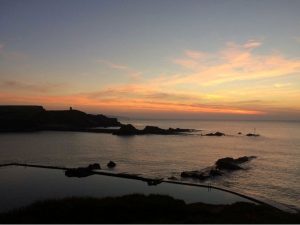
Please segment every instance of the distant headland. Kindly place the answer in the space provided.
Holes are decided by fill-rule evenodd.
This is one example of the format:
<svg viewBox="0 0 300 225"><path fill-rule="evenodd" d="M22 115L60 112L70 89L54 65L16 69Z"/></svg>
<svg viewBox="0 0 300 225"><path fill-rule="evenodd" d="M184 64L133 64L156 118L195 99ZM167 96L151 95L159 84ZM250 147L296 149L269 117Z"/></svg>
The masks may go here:
<svg viewBox="0 0 300 225"><path fill-rule="evenodd" d="M129 135L143 135L147 134L166 135L182 134L183 133L197 131L192 129L184 129L176 128L162 129L158 127L150 126L146 126L143 130L139 130L130 124L123 124L116 118L111 118L101 114L95 115L76 110L71 107L67 110L45 110L43 106L27 105L2 105L0 108L0 132L21 132L44 131L76 131L83 132L106 133L110 133L116 135L128 136Z"/></svg>
<svg viewBox="0 0 300 225"><path fill-rule="evenodd" d="M65 110L45 110L43 106L15 105L4 105L0 107L0 132L16 132L37 131L44 130L67 131L83 131L89 128L100 127L120 127L122 124L115 118L110 118L100 114L96 115L88 114L84 112L70 108L71 109Z"/></svg>
<svg viewBox="0 0 300 225"><path fill-rule="evenodd" d="M64 110L46 110L43 106L29 105L0 105L0 132L23 132L46 131L71 131L82 132L103 133L107 133L120 136L145 135L151 134L156 135L176 135L194 133L202 130L179 128L173 128L163 129L159 127L147 125L142 129L138 129L131 124L123 124L116 118L112 118L101 114L93 115L71 108ZM225 133L219 132L212 133L198 134L202 136L227 136ZM249 133L243 136L254 137L258 137L261 135ZM237 135L242 136L241 131Z"/></svg>

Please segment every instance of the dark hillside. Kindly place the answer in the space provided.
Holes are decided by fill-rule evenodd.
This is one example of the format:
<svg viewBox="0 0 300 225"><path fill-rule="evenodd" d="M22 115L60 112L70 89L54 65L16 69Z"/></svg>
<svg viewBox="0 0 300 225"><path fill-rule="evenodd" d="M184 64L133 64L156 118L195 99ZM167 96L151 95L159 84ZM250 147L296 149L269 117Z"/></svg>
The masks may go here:
<svg viewBox="0 0 300 225"><path fill-rule="evenodd" d="M42 106L0 106L0 131L4 132L7 131L22 131L45 130L78 130L87 128L102 127L113 127L121 125L116 118L109 118L103 115L93 115L82 112L78 110L53 110L49 111L45 110Z"/></svg>

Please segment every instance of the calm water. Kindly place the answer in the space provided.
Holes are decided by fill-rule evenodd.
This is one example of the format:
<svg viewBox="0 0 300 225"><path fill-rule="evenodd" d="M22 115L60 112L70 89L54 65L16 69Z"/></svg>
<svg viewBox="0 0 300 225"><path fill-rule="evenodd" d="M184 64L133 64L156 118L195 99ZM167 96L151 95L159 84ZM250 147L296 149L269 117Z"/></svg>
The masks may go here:
<svg viewBox="0 0 300 225"><path fill-rule="evenodd" d="M300 123L292 122L262 122L220 121L180 121L166 120L162 121L154 120L149 121L143 120L121 121L128 122L142 128L146 125L157 125L164 128L174 127L204 129L203 132L220 131L233 136L217 137L205 137L198 135L192 135L182 136L178 135L166 136L153 135L126 137L120 137L107 134L60 132L45 132L10 134L0 134L0 163L15 162L33 163L62 166L84 166L90 163L98 162L104 167L109 160L114 160L118 164L115 171L141 174L147 177L160 177L179 176L183 170L197 170L211 165L219 158L228 156L235 157L247 155L254 155L259 157L246 165L248 169L244 171L238 171L214 180L210 182L216 186L226 187L244 193L269 198L290 205L300 207ZM262 136L256 138L252 137L238 136L238 132L246 133L253 132L255 127Z"/></svg>
<svg viewBox="0 0 300 225"><path fill-rule="evenodd" d="M69 178L64 175L64 171L23 167L6 167L0 169L0 177L1 181L0 190L0 212L28 205L33 202L50 198L59 198L79 196L107 197L112 196L119 196L136 193L143 194L160 194L167 195L183 200L187 203L201 202L213 204L229 204L242 201L247 202L253 202L246 199L230 193L218 190L192 186L174 184L162 183L156 186L149 186L144 182L136 180L98 175L91 176L84 178Z"/></svg>

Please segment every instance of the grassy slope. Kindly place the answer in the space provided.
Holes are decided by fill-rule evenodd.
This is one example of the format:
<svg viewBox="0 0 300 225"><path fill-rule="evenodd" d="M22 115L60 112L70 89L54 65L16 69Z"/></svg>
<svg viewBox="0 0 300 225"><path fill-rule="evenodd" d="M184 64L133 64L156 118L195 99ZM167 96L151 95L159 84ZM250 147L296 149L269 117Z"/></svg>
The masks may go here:
<svg viewBox="0 0 300 225"><path fill-rule="evenodd" d="M51 200L35 203L27 207L12 211L5 214L0 214L0 223L300 223L300 215L294 215L282 212L276 209L247 203L237 203L230 205L210 205L201 203L189 204L185 204L184 201L174 199L168 196L156 195L144 196L146 195L129 195L121 197L97 199L98 198L69 198L58 200Z"/></svg>

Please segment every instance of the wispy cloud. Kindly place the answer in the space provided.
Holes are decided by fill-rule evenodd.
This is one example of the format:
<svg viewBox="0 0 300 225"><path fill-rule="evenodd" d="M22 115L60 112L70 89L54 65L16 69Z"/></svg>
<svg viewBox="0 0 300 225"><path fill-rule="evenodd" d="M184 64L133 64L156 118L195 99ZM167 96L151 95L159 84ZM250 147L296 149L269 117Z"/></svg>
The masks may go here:
<svg viewBox="0 0 300 225"><path fill-rule="evenodd" d="M3 50L5 45L1 43L0 44L0 54Z"/></svg>
<svg viewBox="0 0 300 225"><path fill-rule="evenodd" d="M291 83L275 83L274 86L275 87L277 88L288 87L292 85Z"/></svg>
<svg viewBox="0 0 300 225"><path fill-rule="evenodd" d="M105 60L99 59L101 60L97 60L97 62L103 64L112 69L117 70L123 72L131 78L133 79L137 79L141 78L142 73L134 69L133 69L126 65L118 64L115 63L107 60Z"/></svg>
<svg viewBox="0 0 300 225"><path fill-rule="evenodd" d="M0 43L0 56L2 59L15 61L24 60L28 58L28 54L22 53L24 52L16 51L12 51L8 50L6 45L4 43Z"/></svg>
<svg viewBox="0 0 300 225"><path fill-rule="evenodd" d="M300 43L300 36L296 36L292 37L293 40L299 43Z"/></svg>
<svg viewBox="0 0 300 225"><path fill-rule="evenodd" d="M244 45L243 43L243 48L248 49L253 49L261 46L262 44L262 42L258 40L248 40Z"/></svg>
<svg viewBox="0 0 300 225"><path fill-rule="evenodd" d="M9 90L15 92L21 91L24 92L34 92L45 93L53 91L57 91L59 89L64 87L65 89L66 85L65 84L61 84L43 83L33 83L17 80L0 80L0 88L3 90Z"/></svg>
<svg viewBox="0 0 300 225"><path fill-rule="evenodd" d="M252 115L263 115L272 112L295 111L300 110L300 105L297 101L300 97L300 91L287 78L292 75L299 76L300 72L300 58L289 58L277 52L273 52L261 54L259 50L263 43L259 40L250 40L244 43L227 42L223 48L215 52L206 52L188 49L172 61L172 66L176 65L180 68L177 72L140 78L142 73L126 65L120 64L105 60L98 60L97 62L111 69L119 72L134 79L122 84L108 84L100 89L82 92L78 91L71 94L58 95L52 96L59 86L52 84L41 84L12 80L0 80L0 98L9 99L13 102L28 102L38 104L52 104L67 105L71 103L77 106L89 106L95 108L136 111L141 110L155 112L180 112ZM270 82L260 84L261 80ZM254 86L250 83L256 82ZM16 93L27 93L25 95Z"/></svg>
<svg viewBox="0 0 300 225"><path fill-rule="evenodd" d="M10 103L20 103L20 102L51 105L56 105L67 106L70 104L83 107L85 106L106 108L108 107L112 109L115 108L125 108L129 111L142 110L148 110L152 111L161 112L165 111L170 113L176 111L180 112L207 113L230 114L255 115L263 114L265 113L257 110L251 110L241 109L236 107L214 106L207 105L203 104L190 103L184 103L168 102L156 100L146 99L133 98L129 100L125 101L121 99L116 98L112 98L106 99L104 98L100 100L99 98L95 99L90 97L89 98L90 94L86 95L82 94L73 95L53 96L43 96L31 95L23 96L9 93L5 92L0 92L0 97L4 99Z"/></svg>
<svg viewBox="0 0 300 225"><path fill-rule="evenodd" d="M174 60L174 63L188 70L188 72L181 76L175 75L172 80L173 83L196 83L200 85L215 85L229 82L245 80L255 80L289 75L291 74L300 72L300 59L294 58L288 58L282 55L277 52L273 52L269 54L261 54L255 53L251 50L261 47L262 43L254 40L251 40L243 44L238 44L231 42L227 43L225 48L213 54L209 54L201 53L197 54L193 53L192 56L198 56L193 58L189 52L185 52L184 56Z"/></svg>

